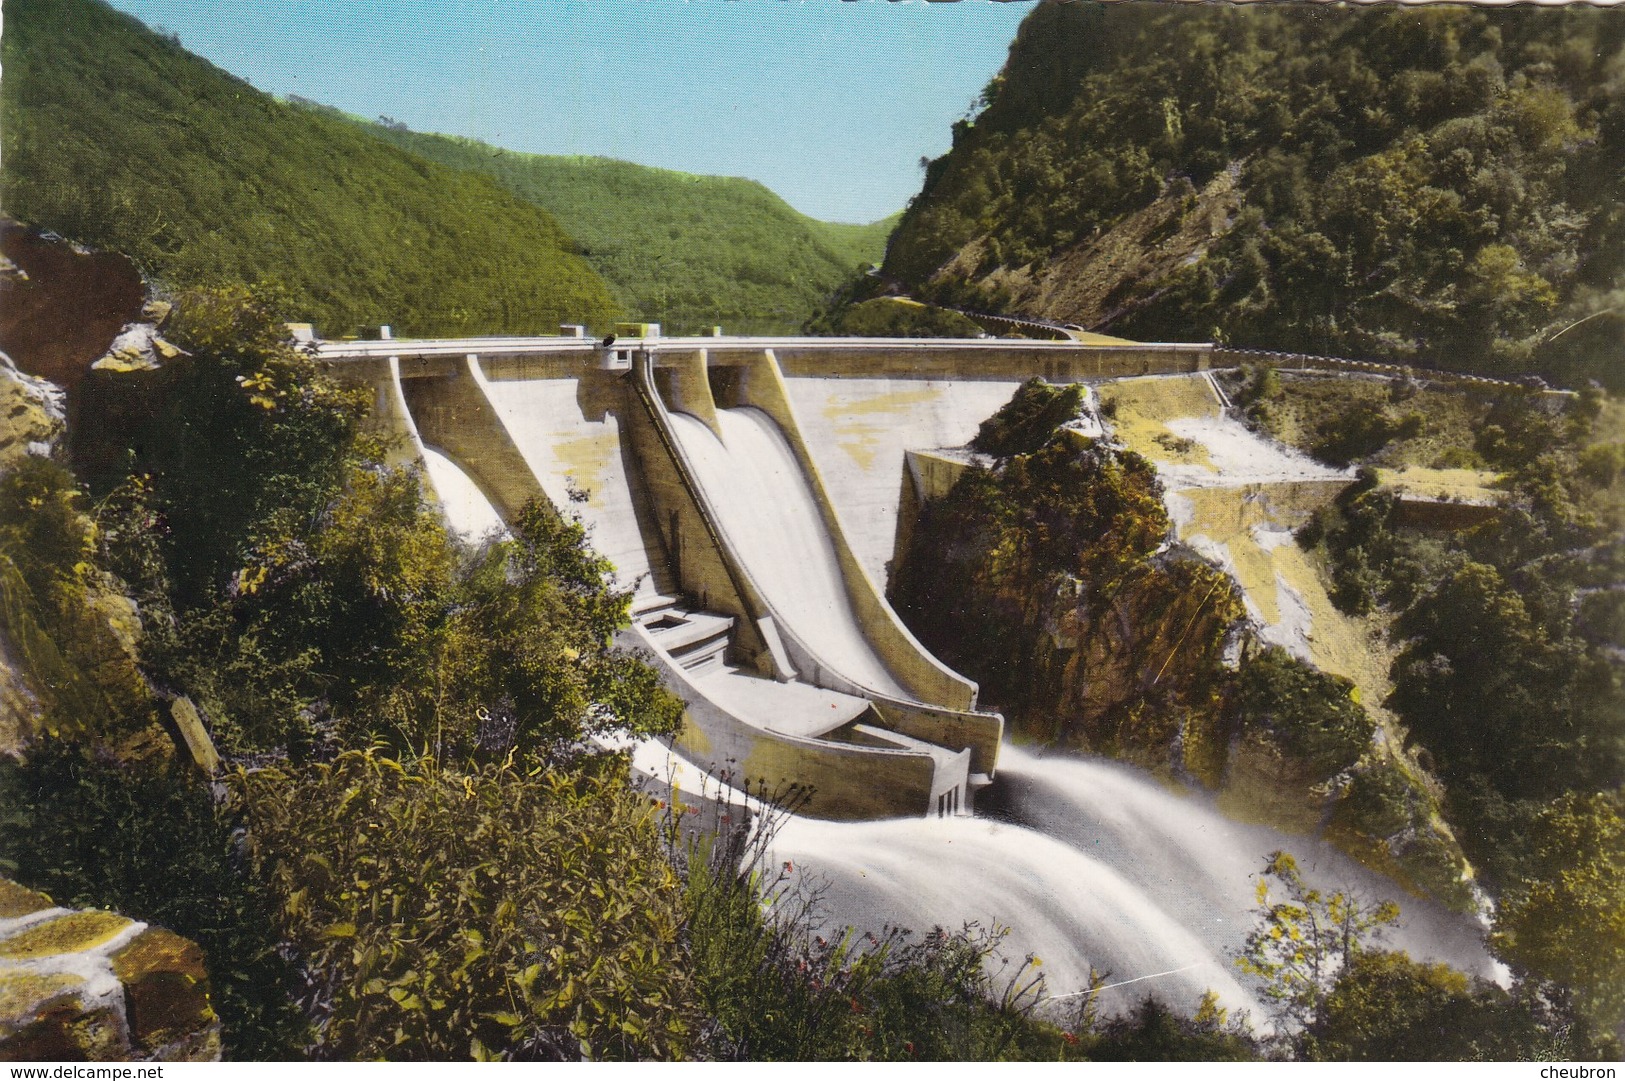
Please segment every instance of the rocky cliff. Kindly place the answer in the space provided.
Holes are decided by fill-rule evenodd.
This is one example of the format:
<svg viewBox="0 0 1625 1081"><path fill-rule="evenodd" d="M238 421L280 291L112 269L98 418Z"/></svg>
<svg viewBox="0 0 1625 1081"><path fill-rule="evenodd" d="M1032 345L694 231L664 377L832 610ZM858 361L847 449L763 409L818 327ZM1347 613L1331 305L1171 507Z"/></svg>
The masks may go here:
<svg viewBox="0 0 1625 1081"><path fill-rule="evenodd" d="M0 231L0 419L0 641L0 754L18 754L31 739L99 730L114 753L135 758L169 754L156 697L139 667L140 616L120 581L99 567L95 553L97 528L65 462L65 436L81 385L94 369L137 370L158 365L170 347L158 336L156 322L168 314L165 303L146 300L146 285L124 257L81 251L61 240L5 223ZM122 723L99 728L118 716Z"/></svg>

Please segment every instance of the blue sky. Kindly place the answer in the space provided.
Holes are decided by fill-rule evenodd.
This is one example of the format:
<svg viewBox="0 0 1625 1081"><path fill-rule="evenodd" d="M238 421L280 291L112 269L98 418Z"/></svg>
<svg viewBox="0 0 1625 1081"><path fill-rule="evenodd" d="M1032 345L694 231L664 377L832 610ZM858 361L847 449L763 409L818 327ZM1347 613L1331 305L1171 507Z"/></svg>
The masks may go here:
<svg viewBox="0 0 1625 1081"><path fill-rule="evenodd" d="M301 95L369 118L386 114L417 130L467 135L522 152L604 155L683 171L748 177L763 182L803 212L829 220L867 222L901 209L920 184L919 159L948 149L951 127L1000 67L1029 2L885 0L263 0L113 0L114 6L179 35L183 46L270 93Z"/></svg>

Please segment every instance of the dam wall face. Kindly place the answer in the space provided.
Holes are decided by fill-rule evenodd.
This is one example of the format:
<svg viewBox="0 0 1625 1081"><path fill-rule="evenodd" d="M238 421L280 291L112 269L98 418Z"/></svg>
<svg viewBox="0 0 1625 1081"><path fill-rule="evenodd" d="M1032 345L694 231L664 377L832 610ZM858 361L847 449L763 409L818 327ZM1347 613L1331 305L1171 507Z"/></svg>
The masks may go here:
<svg viewBox="0 0 1625 1081"><path fill-rule="evenodd" d="M1034 377L1061 383L1207 371L1213 348L1204 344L1089 346L1071 342L969 340L906 342L824 340L772 344L800 428L857 558L882 590L889 580L889 566L912 519L898 509L916 507L905 469L906 452L963 446L975 436L979 424L1008 402L1020 384Z"/></svg>
<svg viewBox="0 0 1625 1081"><path fill-rule="evenodd" d="M319 351L378 392L373 424L399 436L392 454L399 463L435 452L456 467L508 523L532 500L581 517L593 546L615 565L618 585L633 591L634 624L622 637L647 652L688 708L675 749L736 787L773 792L794 784L813 791L806 813L830 818L969 813L973 791L996 771L1003 718L976 710L976 685L938 662L894 615L882 594L903 508L917 508L942 479L911 477L908 453L961 445L1030 377L1069 381L1204 370L1210 351L1204 346L1082 346L1072 342L898 341L720 338L596 343L557 338L324 344ZM936 468L929 455L912 463L915 470Z"/></svg>
<svg viewBox="0 0 1625 1081"><path fill-rule="evenodd" d="M784 382L807 446L823 477L832 504L846 528L853 551L871 578L883 588L889 580L888 562L894 557L900 508L906 501L905 455L911 451L961 446L975 436L979 424L1008 402L1023 379L956 380L938 378L787 376Z"/></svg>

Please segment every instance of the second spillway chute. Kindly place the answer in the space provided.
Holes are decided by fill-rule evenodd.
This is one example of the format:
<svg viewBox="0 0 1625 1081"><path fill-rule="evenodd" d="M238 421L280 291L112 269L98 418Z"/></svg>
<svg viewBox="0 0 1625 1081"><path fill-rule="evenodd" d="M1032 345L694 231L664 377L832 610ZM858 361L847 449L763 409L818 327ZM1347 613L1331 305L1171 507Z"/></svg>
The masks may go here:
<svg viewBox="0 0 1625 1081"><path fill-rule="evenodd" d="M690 698L690 724L679 744L695 760L734 758L731 770L771 785L776 781L804 782L810 790L807 812L821 817L858 818L914 813L968 813L974 787L992 777L1003 719L975 709L976 686L937 662L903 627L854 557L799 434L770 351L716 356L698 350L686 355L638 356L630 379L643 415L629 428L642 434L645 494L666 527L662 538L684 596L698 602L698 611L645 613L637 627L656 644L713 610L730 614L736 637L717 655L721 672L671 673L704 701Z"/></svg>

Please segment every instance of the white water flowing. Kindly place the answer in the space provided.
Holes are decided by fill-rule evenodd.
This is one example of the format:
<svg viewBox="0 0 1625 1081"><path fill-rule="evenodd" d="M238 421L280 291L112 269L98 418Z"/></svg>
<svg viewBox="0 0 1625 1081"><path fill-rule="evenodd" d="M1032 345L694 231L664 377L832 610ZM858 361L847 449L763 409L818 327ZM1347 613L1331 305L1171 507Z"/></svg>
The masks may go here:
<svg viewBox="0 0 1625 1081"><path fill-rule="evenodd" d="M449 458L433 448L423 447L422 452L426 473L437 494L442 513L451 529L467 542L477 543L493 532L505 535L507 530L500 516L481 490L466 473Z"/></svg>
<svg viewBox="0 0 1625 1081"><path fill-rule="evenodd" d="M1111 975L1107 982L1138 981L1100 994L1103 1012L1119 1012L1152 992L1173 1008L1189 1011L1209 988L1230 1008L1250 1010L1256 1024L1265 1020L1254 991L1237 973L1233 959L1256 920L1255 886L1268 854L1280 848L1294 854L1308 882L1320 888L1351 888L1370 901L1395 900L1402 908L1402 922L1380 943L1487 978L1503 975L1481 945L1481 930L1473 920L1404 894L1397 885L1311 838L1229 821L1202 799L1175 795L1138 771L1095 760L1040 758L1008 745L1001 748L999 798L1006 821L990 818L833 823L796 818L785 824L774 843L775 859L790 861L809 886L821 886L825 926L874 930L897 925L922 932L938 926L953 930L970 921L1010 928L1003 953L1017 961L1029 951L1040 956L1049 996L1064 996L1086 988L1091 967Z"/></svg>
<svg viewBox="0 0 1625 1081"><path fill-rule="evenodd" d="M866 639L851 608L840 564L812 489L785 435L765 412L745 407L718 411L722 440L700 420L682 413L670 414L674 431L717 515L716 525L729 540L761 592L779 616L825 665L871 690L898 697L910 698Z"/></svg>

